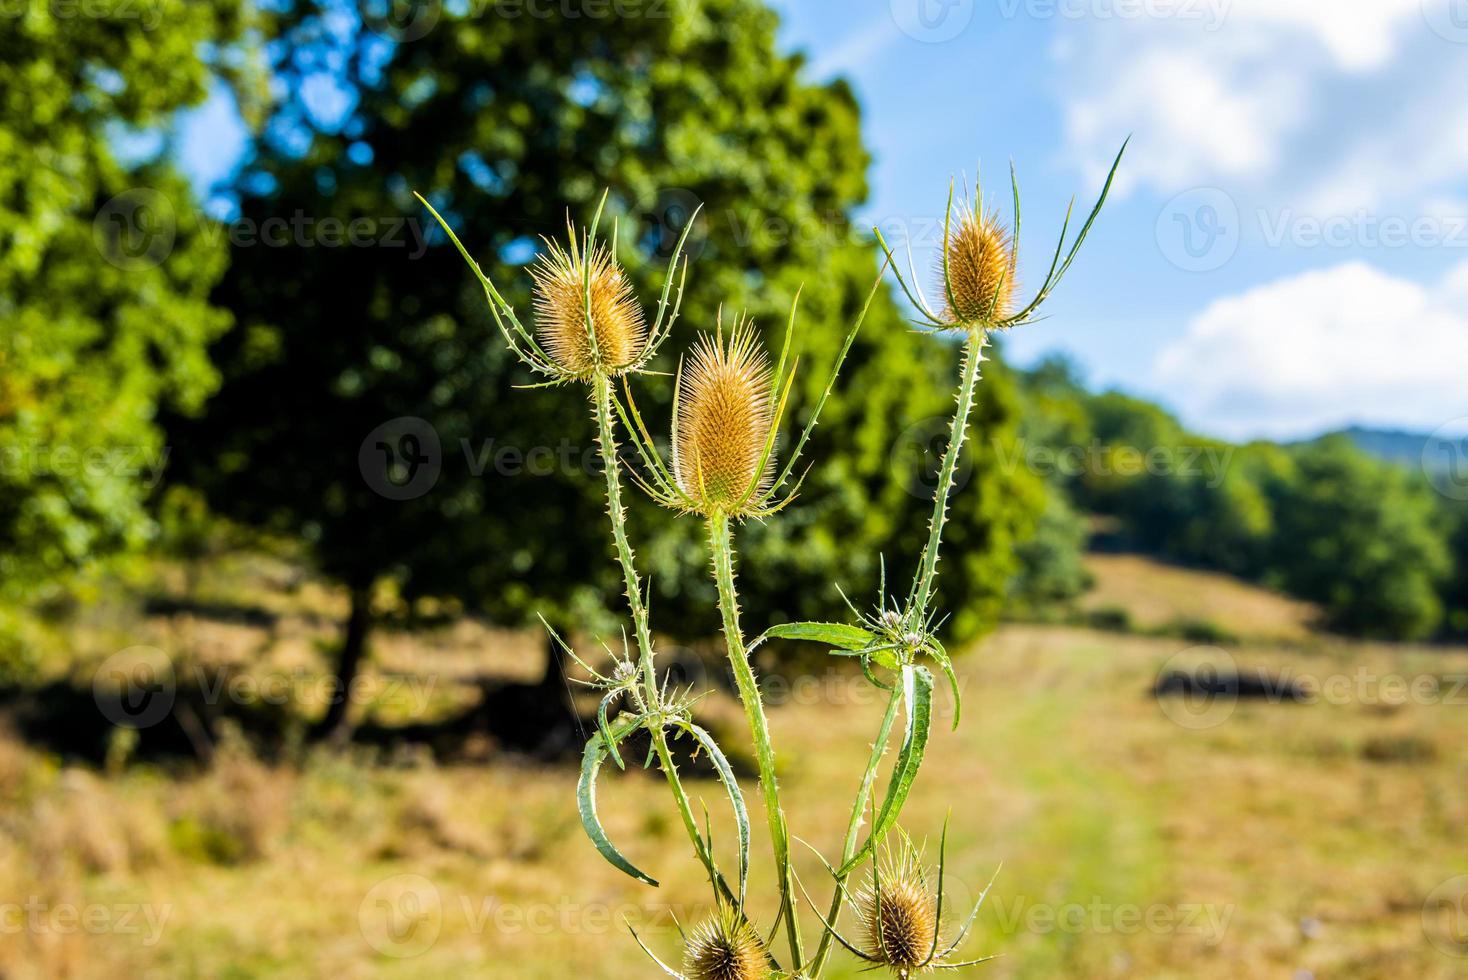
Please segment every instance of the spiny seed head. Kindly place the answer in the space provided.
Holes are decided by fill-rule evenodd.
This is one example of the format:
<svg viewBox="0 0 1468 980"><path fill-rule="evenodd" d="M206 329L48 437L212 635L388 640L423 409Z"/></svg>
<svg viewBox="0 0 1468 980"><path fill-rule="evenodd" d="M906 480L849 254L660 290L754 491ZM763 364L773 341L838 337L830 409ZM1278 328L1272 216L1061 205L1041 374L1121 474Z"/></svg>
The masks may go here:
<svg viewBox="0 0 1468 980"><path fill-rule="evenodd" d="M904 979L932 965L939 926L935 896L929 888L928 879L916 855L909 851L899 862L892 862L887 870L867 884L856 900L864 929L862 948L868 957L889 967L894 975Z"/></svg>
<svg viewBox="0 0 1468 980"><path fill-rule="evenodd" d="M757 339L751 322L740 318L724 343L721 325L713 339L704 333L695 344L689 364L682 372L673 436L673 469L679 488L704 514L720 511L734 516L769 487L772 478L773 456L760 465L773 423L773 379L767 356Z"/></svg>
<svg viewBox="0 0 1468 980"><path fill-rule="evenodd" d="M614 376L635 368L643 358L647 345L646 321L626 275L605 246L578 240L574 228L568 228L569 244L565 247L546 239L547 250L541 253L532 267L537 336L542 347L566 376L586 381L599 371ZM590 274L590 304L592 332L587 328L587 270Z"/></svg>
<svg viewBox="0 0 1468 980"><path fill-rule="evenodd" d="M1016 252L1010 231L1001 222L996 211L986 214L965 206L956 227L951 232L946 243L947 285L943 281L943 262L939 258L940 294L943 298L945 318L953 325L997 322L1012 313L1015 288Z"/></svg>
<svg viewBox="0 0 1468 980"><path fill-rule="evenodd" d="M883 625L890 629L894 630L901 626L902 622L902 617L896 610L888 610L882 613L882 621Z"/></svg>
<svg viewBox="0 0 1468 980"><path fill-rule="evenodd" d="M726 912L702 923L688 935L684 961L684 972L689 980L768 980L772 975L763 944L751 926L731 913Z"/></svg>

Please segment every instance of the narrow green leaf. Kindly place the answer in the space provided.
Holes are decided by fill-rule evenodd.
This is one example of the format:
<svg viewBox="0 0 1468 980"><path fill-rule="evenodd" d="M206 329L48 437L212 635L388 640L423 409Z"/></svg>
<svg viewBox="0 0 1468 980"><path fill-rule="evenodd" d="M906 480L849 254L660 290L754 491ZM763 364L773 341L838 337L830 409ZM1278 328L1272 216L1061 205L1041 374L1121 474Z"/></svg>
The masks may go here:
<svg viewBox="0 0 1468 980"><path fill-rule="evenodd" d="M711 735L696 724L688 722L681 725L708 753L729 796L736 822L739 841L739 906L743 906L746 891L749 861L750 825L746 805L731 765Z"/></svg>
<svg viewBox="0 0 1468 980"><path fill-rule="evenodd" d="M612 758L620 770L625 770L625 765L616 747L616 740L613 736L608 720L608 712L610 704L621 692L613 691L601 700L598 707L597 718L598 727L604 743L607 747Z"/></svg>
<svg viewBox="0 0 1468 980"><path fill-rule="evenodd" d="M922 764L931 724L933 681L932 673L922 666L907 665L902 668L903 696L907 713L907 719L903 742L889 782L885 798L873 822L872 832L863 846L837 873L847 876L872 853L877 845L896 822Z"/></svg>
<svg viewBox="0 0 1468 980"><path fill-rule="evenodd" d="M874 643L878 637L864 629L846 624L811 622L797 622L778 625L767 630L765 635L769 638L797 640L828 644L839 649L856 651Z"/></svg>
<svg viewBox="0 0 1468 980"><path fill-rule="evenodd" d="M584 752L578 791L578 807L585 831L597 849L608 862L631 877L657 887L658 882L631 863L611 842L602 826L596 811L595 782L598 773L608 754L610 745L599 730L588 742ZM611 732L613 740L619 741L641 725L644 720L640 717L613 725Z"/></svg>

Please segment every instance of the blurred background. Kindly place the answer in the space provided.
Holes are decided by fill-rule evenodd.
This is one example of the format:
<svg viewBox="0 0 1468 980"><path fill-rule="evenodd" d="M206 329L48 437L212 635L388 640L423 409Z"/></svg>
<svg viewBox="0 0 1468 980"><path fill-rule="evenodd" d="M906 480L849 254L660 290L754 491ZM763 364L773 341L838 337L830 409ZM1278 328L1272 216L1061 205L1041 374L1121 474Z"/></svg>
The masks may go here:
<svg viewBox="0 0 1468 980"><path fill-rule="evenodd" d="M569 216L585 222L606 188L631 280L649 305L685 227L689 287L665 364L726 306L776 331L802 289L794 421L804 420L879 268L874 226L932 282L950 179L1008 208L1011 159L1024 196L1020 284L1041 282L1071 196L1088 209L1122 140L1133 138L1109 202L1044 320L1002 337L982 383L937 586L966 704L960 730L939 726L905 819L916 836L934 836L952 810L948 875L955 909L1003 868L966 949L992 977L1468 977L1468 747L1468 399L1468 7L1450 0L476 0L0 0L0 977L650 976L624 922L669 960L709 902L656 772L604 779L602 811L615 840L665 884L648 890L605 865L583 837L573 800L577 758L594 715L536 614L588 651L621 630L620 578L608 552L592 423L578 389L515 390L532 380L505 350L476 282L412 194L432 200L513 304L529 311L528 265ZM949 341L914 331L901 292L882 288L811 446L816 464L795 507L740 531L746 624L845 617L840 595L873 596L884 558L899 579L921 545L958 367ZM767 647L760 656L795 834L833 850L880 708L863 678L805 650ZM714 690L699 711L745 773L753 769L720 646L699 531L637 497L629 515L666 661L677 678ZM671 385L652 376L637 391L655 432L666 431ZM803 853L801 878L822 892L820 863ZM705 773L694 789L715 808L721 787Z"/></svg>

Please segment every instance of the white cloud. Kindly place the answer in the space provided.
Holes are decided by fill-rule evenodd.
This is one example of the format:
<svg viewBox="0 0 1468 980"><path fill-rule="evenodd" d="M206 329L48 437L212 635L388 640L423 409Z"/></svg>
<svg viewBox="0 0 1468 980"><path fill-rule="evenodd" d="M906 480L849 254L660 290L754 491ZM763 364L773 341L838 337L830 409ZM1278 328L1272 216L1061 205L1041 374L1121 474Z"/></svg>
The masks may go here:
<svg viewBox="0 0 1468 980"><path fill-rule="evenodd" d="M1225 15L1227 23L1249 26L1258 25L1301 33L1325 49L1338 67L1352 72L1381 67L1396 53L1400 26L1413 21L1422 26L1420 0L1257 0L1229 0Z"/></svg>
<svg viewBox="0 0 1468 980"><path fill-rule="evenodd" d="M1162 194L1213 184L1239 189L1275 204L1338 211L1357 207L1416 206L1420 195L1439 194L1468 168L1468 109L1461 97L1468 75L1464 50L1431 31L1419 0L1224 0L1203 17L1197 0L1150 0L1161 13L1145 17L1080 18L1063 26L1066 37L1051 50L1060 65L1067 152L1092 177L1104 172L1121 137L1133 132L1137 152L1130 156L1121 191L1143 184ZM1092 5L1121 0L1088 0Z"/></svg>
<svg viewBox="0 0 1468 980"><path fill-rule="evenodd" d="M1156 363L1158 377L1192 426L1226 436L1301 437L1354 422L1430 430L1468 414L1468 394L1463 373L1468 363L1468 261L1459 265L1434 289L1386 274L1363 262L1352 262L1290 277L1215 301L1190 321L1185 335L1163 350Z"/></svg>

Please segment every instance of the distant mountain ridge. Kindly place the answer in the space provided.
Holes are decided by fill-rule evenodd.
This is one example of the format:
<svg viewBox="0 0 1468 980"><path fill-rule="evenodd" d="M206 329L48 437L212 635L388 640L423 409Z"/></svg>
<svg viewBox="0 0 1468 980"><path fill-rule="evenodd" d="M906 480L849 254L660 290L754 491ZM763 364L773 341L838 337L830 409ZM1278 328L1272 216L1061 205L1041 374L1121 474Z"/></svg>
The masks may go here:
<svg viewBox="0 0 1468 980"><path fill-rule="evenodd" d="M1434 472L1444 470L1450 463L1452 454L1444 450L1451 444L1435 438L1428 433L1391 429L1378 429L1362 426L1352 426L1316 437L1322 439L1338 435L1347 437L1361 450L1382 460L1414 468L1422 467ZM1468 457L1468 435L1459 440L1460 453ZM1433 449L1426 452L1431 442Z"/></svg>

